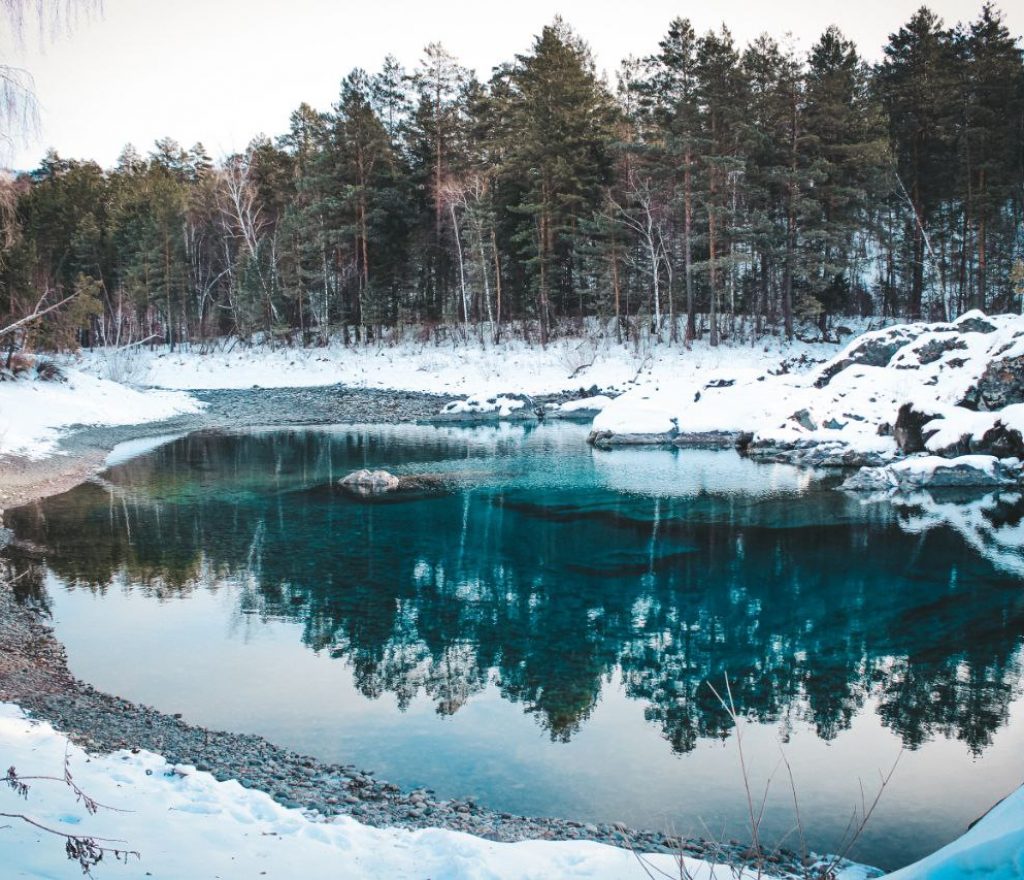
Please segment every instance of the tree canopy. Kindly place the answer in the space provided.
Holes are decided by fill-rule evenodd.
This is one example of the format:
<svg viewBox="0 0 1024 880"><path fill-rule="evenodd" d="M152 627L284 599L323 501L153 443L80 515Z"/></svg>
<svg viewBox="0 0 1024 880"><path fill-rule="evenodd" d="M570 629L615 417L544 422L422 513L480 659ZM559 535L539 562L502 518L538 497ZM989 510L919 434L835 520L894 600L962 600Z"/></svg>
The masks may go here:
<svg viewBox="0 0 1024 880"><path fill-rule="evenodd" d="M974 21L949 26L924 6L890 37L881 61L872 67L835 26L803 54L766 34L741 47L725 27L699 35L687 19L672 20L654 56L626 60L613 84L599 74L586 42L559 18L543 28L530 47L481 81L437 42L408 70L390 56L376 73L355 69L342 79L337 102L325 112L300 105L284 134L256 137L244 152L213 162L200 143L187 149L165 138L144 155L129 145L113 169L50 153L36 170L4 181L0 315L17 320L50 291L55 298L88 291L89 307L55 311L47 321L63 323L60 334L37 325L25 344L98 344L157 337L172 345L228 335L316 345L338 335L348 342L380 339L389 328L413 324L439 334L518 332L542 343L592 322L619 337L648 335L684 342L706 333L712 343L739 331L792 333L800 321L828 322L844 314L942 318L970 309L1020 310L1024 249L1024 67L1021 48L993 4L985 4Z"/></svg>

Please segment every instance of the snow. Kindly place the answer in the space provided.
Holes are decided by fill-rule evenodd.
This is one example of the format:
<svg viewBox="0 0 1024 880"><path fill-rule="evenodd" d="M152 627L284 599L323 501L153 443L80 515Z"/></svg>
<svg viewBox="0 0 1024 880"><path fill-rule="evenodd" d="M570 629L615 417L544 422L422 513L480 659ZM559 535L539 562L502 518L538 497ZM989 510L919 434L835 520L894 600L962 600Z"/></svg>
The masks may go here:
<svg viewBox="0 0 1024 880"><path fill-rule="evenodd" d="M954 324L913 324L888 327L858 336L823 365L795 362L789 371L773 370L772 350L758 352L758 357L737 349L723 349L717 362L701 361L695 369L680 368L670 379L647 380L618 397L595 418L594 430L618 433L663 432L674 418L680 433L719 431L754 433L756 440L787 443L803 440L839 444L855 450L893 456L897 448L883 426L892 425L901 406L909 401L922 411L944 416L928 425L940 431L927 446L933 451L944 449L965 435L979 437L998 420L1011 427L1024 428L1024 405L1015 405L995 413L976 413L956 405L992 361L1024 355L1024 317L1017 315L984 316L973 311ZM893 345L896 349L884 366L857 361L871 345ZM995 329L986 333L959 326L970 320L982 320ZM811 349L811 356L830 353L824 346ZM789 352L791 359L804 352L796 344ZM805 410L804 425L791 417Z"/></svg>
<svg viewBox="0 0 1024 880"><path fill-rule="evenodd" d="M1024 788L1018 788L981 819L977 824L961 837L944 848L912 865L887 875L887 880L967 880L1018 880L1024 873Z"/></svg>
<svg viewBox="0 0 1024 880"><path fill-rule="evenodd" d="M488 396L479 394L447 404L441 411L443 415L474 415L493 414L506 419L512 412L522 409L525 405L524 400L503 396Z"/></svg>
<svg viewBox="0 0 1024 880"><path fill-rule="evenodd" d="M606 395L596 395L568 401L551 407L552 412L563 414L577 413L581 411L592 411L599 412L606 408L611 402L613 398Z"/></svg>
<svg viewBox="0 0 1024 880"><path fill-rule="evenodd" d="M682 876L675 856L646 855L647 869L631 851L592 842L529 841L511 844L491 842L463 833L439 829L413 831L371 828L345 816L330 820L279 805L263 792L245 789L235 781L217 782L211 775L187 766L171 766L158 755L146 752L90 756L45 724L30 722L15 705L0 703L0 757L20 774L62 776L66 751L74 781L94 800L126 812L104 810L91 816L61 782L34 781L25 801L6 786L0 787L0 812L23 814L64 833L120 839L118 846L140 853L125 866L106 859L93 875L131 880L147 876L170 878L248 880L255 877L365 880L433 877L446 880L521 880L557 877L620 880L649 877L648 870ZM66 860L62 840L15 819L5 819L0 832L0 860L5 878L81 878L78 864ZM686 859L686 877L709 880L716 875L709 863ZM731 874L718 866L717 877Z"/></svg>
<svg viewBox="0 0 1024 880"><path fill-rule="evenodd" d="M135 351L131 374L135 383L151 387L191 390L327 386L334 384L487 398L513 393L535 396L592 388L621 391L639 385L655 390L692 379L698 388L720 372L731 373L738 365L756 373L791 357L807 356L821 361L839 350L839 344L788 343L773 336L754 345L737 343L713 348L704 341L695 341L690 349L671 344L618 344L611 339L559 340L544 348L514 339L495 344L485 341L432 344L406 339L394 344L308 348L226 347L213 351L156 348ZM102 352L83 352L80 367L97 375L106 375L111 367Z"/></svg>
<svg viewBox="0 0 1024 880"><path fill-rule="evenodd" d="M40 458L56 452L62 429L73 424L90 425L123 425L158 420L184 413L197 412L202 406L188 394L177 391L142 391L74 369L65 369L66 381L44 381L37 378L0 382L0 454Z"/></svg>
<svg viewBox="0 0 1024 880"><path fill-rule="evenodd" d="M210 349L132 349L130 365L99 351L82 353L69 385L42 389L43 382L8 383L0 392L0 451L41 455L54 450L58 427L74 423L116 424L162 418L197 406L175 390L325 386L335 384L444 394L464 398L447 406L443 415L487 415L512 419L530 409L521 397L570 392L596 387L610 393L572 401L552 411L597 410L593 430L615 434L651 435L749 431L762 441L826 443L892 458L898 450L887 430L903 402L944 417L929 424L929 451L942 452L965 436L980 437L998 421L1024 430L1024 403L994 413L976 413L956 405L993 359L1024 355L1024 317L1012 315L989 316L969 312L955 324L912 324L887 327L857 336L846 346L768 338L754 344L728 343L713 349L704 339L688 347L650 342L619 344L608 338L561 340L544 348L511 338L496 345L482 340L423 343L410 334L393 343L301 349L223 344ZM887 363L864 355L872 345L894 350ZM103 378L131 379L138 387L166 390L145 392ZM980 332L982 322L994 331Z"/></svg>
<svg viewBox="0 0 1024 880"><path fill-rule="evenodd" d="M21 775L62 776L65 757L76 784L92 798L108 807L91 816L61 781L31 780L27 799L0 785L0 813L22 814L63 833L117 840L109 845L139 852L123 866L108 856L93 875L137 880L141 877L240 880L256 877L367 880L433 877L446 880L522 880L548 878L615 880L661 876L686 876L695 880L735 877L735 872L694 859L685 859L685 874L671 854L643 855L644 865L631 851L597 843L536 841L499 843L444 829L408 830L368 827L346 816L327 820L316 814L280 806L262 792L246 789L234 780L220 782L188 765L169 765L161 756L145 751L89 755L46 724L30 721L17 706L0 702L0 757ZM1024 868L1024 789L1016 790L964 835L935 854L887 876L893 880L948 880L965 877L993 880L1019 878ZM61 839L9 817L0 831L0 860L5 878L81 878L78 865L66 859ZM864 866L846 865L839 873L840 880L861 880L871 874Z"/></svg>
<svg viewBox="0 0 1024 880"><path fill-rule="evenodd" d="M901 493L914 492L922 488L944 489L949 488L973 490L1018 484L1021 476L1020 461L1015 458L999 459L991 455L966 455L950 458L925 454L919 454L894 463L877 467L864 467L842 484L844 489L863 492Z"/></svg>

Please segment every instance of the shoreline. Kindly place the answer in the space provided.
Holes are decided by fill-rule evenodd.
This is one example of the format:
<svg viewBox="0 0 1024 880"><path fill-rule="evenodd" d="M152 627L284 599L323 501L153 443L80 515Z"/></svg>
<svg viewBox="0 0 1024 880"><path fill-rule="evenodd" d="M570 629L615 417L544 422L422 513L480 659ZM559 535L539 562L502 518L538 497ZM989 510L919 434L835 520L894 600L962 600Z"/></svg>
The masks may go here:
<svg viewBox="0 0 1024 880"><path fill-rule="evenodd" d="M90 752L107 753L123 749L143 749L162 755L170 764L191 766L211 774L219 781L237 779L243 787L264 791L283 806L315 812L325 818L344 814L371 826L411 829L442 828L469 833L492 841L549 840L588 840L651 853L684 854L691 857L750 863L745 846L698 840L682 840L655 831L631 829L619 824L590 824L562 818L518 816L485 808L472 798L439 800L426 788L408 791L351 765L329 763L276 746L261 736L212 730L98 690L76 678L68 669L66 653L46 619L46 612L35 602L19 600L10 581L0 576L0 701L16 704L32 718L46 721ZM784 852L765 858L775 874L802 875L800 860L796 853Z"/></svg>
<svg viewBox="0 0 1024 880"><path fill-rule="evenodd" d="M659 831L628 828L620 823L585 823L566 818L518 816L485 808L472 798L437 800L429 789L405 790L354 766L328 763L278 747L260 736L214 731L101 691L76 678L68 669L66 651L47 622L44 606L18 594L17 587L0 565L0 700L18 705L33 718L47 721L75 742L96 753L140 748L162 754L170 763L190 765L221 780L236 779L244 786L264 791L284 806L312 811L326 818L344 814L371 826L413 829L446 828L497 841L544 840L587 840L648 853L681 854L720 863L757 865L749 848L741 843L686 839ZM427 394L332 387L309 389L298 388L192 392L208 406L201 413L129 426L73 429L62 439L60 453L36 460L0 457L0 509L25 505L68 490L101 471L110 452L118 443L164 434L205 430L359 423L390 424L432 420L449 398ZM795 852L783 849L761 858L775 875L807 877L811 864ZM0 517L0 547L5 535Z"/></svg>
<svg viewBox="0 0 1024 880"><path fill-rule="evenodd" d="M188 393L206 405L202 411L159 420L121 426L67 426L56 453L36 459L13 455L0 455L0 526L4 509L22 506L71 489L103 469L107 456L119 443L165 434L190 433L203 430L226 430L256 427L283 427L357 423L392 423L411 422L432 418L451 397L424 393L369 390L336 385L314 388L292 388L194 391Z"/></svg>

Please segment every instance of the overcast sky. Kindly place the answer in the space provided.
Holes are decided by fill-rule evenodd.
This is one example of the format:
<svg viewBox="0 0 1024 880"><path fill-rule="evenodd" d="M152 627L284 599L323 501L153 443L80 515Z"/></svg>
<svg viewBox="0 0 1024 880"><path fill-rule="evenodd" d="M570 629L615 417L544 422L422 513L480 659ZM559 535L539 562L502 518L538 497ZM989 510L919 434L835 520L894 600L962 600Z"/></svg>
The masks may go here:
<svg viewBox="0 0 1024 880"><path fill-rule="evenodd" d="M242 148L255 133L279 134L286 129L289 113L303 101L325 110L335 99L341 77L355 65L375 71L389 51L412 68L426 42L439 40L464 63L485 77L494 65L528 49L533 35L559 13L590 43L600 67L612 75L623 56L651 54L673 16L691 17L699 32L726 22L741 45L764 30L779 38L790 32L798 47L808 48L829 24L838 24L870 60L878 57L887 37L918 8L921 0L719 0L713 4L703 0L513 0L499 3L392 0L169 0L104 0L103 14L42 47L30 32L22 49L5 47L4 58L32 72L42 109L42 133L37 141L17 147L12 165L31 169L50 145L66 157L91 158L110 166L127 141L147 152L154 139L168 134L187 146L201 140L214 157ZM929 5L949 22L976 18L981 0L935 0ZM1015 35L1024 32L1024 3L1003 3L1008 25Z"/></svg>

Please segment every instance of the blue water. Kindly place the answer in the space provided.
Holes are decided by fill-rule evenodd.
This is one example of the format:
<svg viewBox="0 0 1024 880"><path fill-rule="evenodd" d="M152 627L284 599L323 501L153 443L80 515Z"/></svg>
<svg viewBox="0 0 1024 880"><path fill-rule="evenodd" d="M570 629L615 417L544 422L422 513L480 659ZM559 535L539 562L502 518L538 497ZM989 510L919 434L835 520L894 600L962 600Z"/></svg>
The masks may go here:
<svg viewBox="0 0 1024 880"><path fill-rule="evenodd" d="M757 465L728 452L657 450L591 451L579 426L477 428L381 427L191 435L111 468L102 479L8 516L17 534L46 548L46 564L21 583L49 603L75 672L98 686L208 725L261 734L303 752L364 766L401 785L427 785L443 796L474 795L494 809L669 828L682 834L749 837L735 728L709 685L730 689L743 723L745 756L758 799L772 772L762 835L798 848L791 787L780 754L792 767L807 843L817 851L839 849L863 782L869 793L905 749L875 816L851 855L883 867L898 867L946 843L1024 779L1021 645L1024 634L1024 506L1017 495L864 503L832 489L835 478L778 465ZM441 477L445 491L377 501L352 499L332 486L339 477L360 466Z"/></svg>

